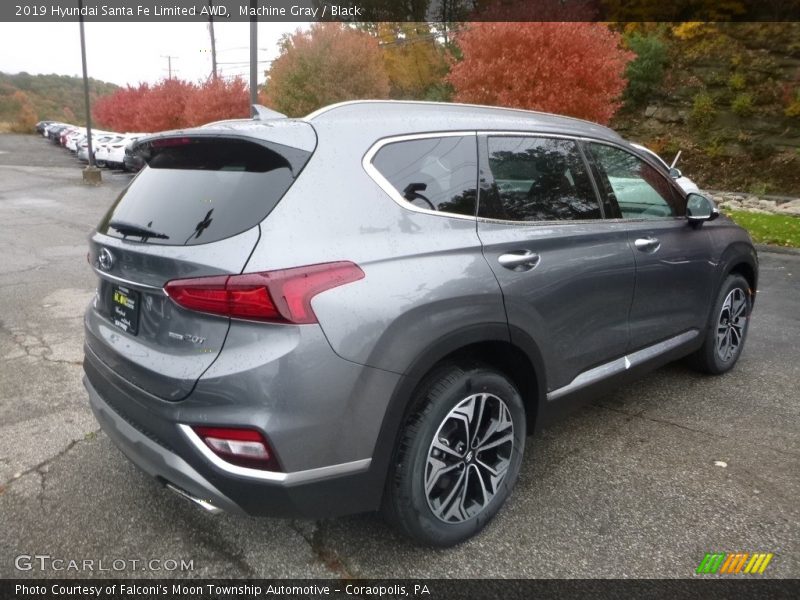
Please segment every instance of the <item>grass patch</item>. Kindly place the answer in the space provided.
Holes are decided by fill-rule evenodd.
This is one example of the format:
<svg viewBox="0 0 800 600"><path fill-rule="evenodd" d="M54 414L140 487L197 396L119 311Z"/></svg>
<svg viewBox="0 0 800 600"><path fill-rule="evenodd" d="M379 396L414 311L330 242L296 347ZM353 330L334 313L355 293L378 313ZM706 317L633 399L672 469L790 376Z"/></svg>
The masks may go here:
<svg viewBox="0 0 800 600"><path fill-rule="evenodd" d="M731 211L725 213L739 225L748 230L755 243L770 244L788 247L800 248L800 217L788 215L765 214L740 211Z"/></svg>

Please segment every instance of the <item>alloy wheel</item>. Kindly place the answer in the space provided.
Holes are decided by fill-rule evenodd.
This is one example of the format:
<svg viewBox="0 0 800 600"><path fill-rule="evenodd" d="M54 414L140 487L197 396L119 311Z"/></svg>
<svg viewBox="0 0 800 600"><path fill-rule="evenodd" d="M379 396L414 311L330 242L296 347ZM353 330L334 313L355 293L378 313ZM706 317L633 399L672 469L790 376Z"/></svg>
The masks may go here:
<svg viewBox="0 0 800 600"><path fill-rule="evenodd" d="M464 399L447 414L434 436L428 452L424 477L425 492L429 508L438 519L448 523L459 523L475 517L489 505L506 476L514 449L514 428L510 412L505 402L497 396L489 393L473 394Z"/></svg>
<svg viewBox="0 0 800 600"><path fill-rule="evenodd" d="M723 303L718 322L717 331L717 342L716 349L718 357L724 362L728 362L737 355L742 345L743 341L747 315L747 300L744 290L737 287L730 291Z"/></svg>

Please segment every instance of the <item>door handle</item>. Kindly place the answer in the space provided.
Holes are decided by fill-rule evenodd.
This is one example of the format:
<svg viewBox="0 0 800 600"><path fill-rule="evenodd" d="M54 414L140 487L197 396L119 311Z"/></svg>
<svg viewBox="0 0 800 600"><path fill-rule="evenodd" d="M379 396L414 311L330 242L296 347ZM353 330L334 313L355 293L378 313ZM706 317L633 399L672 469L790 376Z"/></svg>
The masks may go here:
<svg viewBox="0 0 800 600"><path fill-rule="evenodd" d="M505 268L518 272L531 270L537 266L540 260L540 256L528 250L521 250L503 254L498 257L498 262Z"/></svg>
<svg viewBox="0 0 800 600"><path fill-rule="evenodd" d="M634 244L637 249L644 252L655 253L660 247L660 241L656 238L650 237L645 238L640 238L635 240Z"/></svg>

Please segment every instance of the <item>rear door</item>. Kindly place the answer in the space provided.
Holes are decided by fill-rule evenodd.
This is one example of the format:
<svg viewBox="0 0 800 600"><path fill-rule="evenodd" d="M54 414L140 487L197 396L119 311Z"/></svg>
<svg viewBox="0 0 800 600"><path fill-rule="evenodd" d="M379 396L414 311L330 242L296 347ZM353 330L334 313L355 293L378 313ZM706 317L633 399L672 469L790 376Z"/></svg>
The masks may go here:
<svg viewBox="0 0 800 600"><path fill-rule="evenodd" d="M141 148L150 162L118 197L90 239L89 260L98 277L97 293L86 315L86 339L89 349L123 378L163 399L178 400L187 396L202 373L211 365L223 346L230 322L226 318L183 310L164 294L164 285L171 280L241 272L260 236L259 224L277 204L309 159L314 146L304 149L261 140L241 138L207 131L202 135L182 134L178 137L159 137Z"/></svg>
<svg viewBox="0 0 800 600"><path fill-rule="evenodd" d="M606 201L615 207L617 226L625 228L636 262L636 286L630 317L630 352L680 335L687 339L704 327L714 279L714 266L711 261L710 239L705 228L692 228L685 219L686 200L661 171L638 156L618 146L591 141L586 144L588 154L592 157L600 191Z"/></svg>
<svg viewBox="0 0 800 600"><path fill-rule="evenodd" d="M548 392L566 386L580 373L624 354L628 343L628 314L633 294L635 265L624 228L603 220L604 213L588 172L588 168L577 142L573 139L526 134L488 134L481 136L481 182L478 231L486 258L501 286L509 325L526 333L538 343L547 369Z"/></svg>

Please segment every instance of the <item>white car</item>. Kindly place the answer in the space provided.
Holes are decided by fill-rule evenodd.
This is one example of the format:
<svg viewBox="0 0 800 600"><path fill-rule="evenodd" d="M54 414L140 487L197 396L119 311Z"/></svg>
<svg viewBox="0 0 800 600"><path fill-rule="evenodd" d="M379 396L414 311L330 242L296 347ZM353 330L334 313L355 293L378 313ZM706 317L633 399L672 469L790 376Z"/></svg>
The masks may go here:
<svg viewBox="0 0 800 600"><path fill-rule="evenodd" d="M105 161L109 168L122 169L124 165L125 147L129 144L137 140L145 134L137 133L125 133L122 139L109 145L108 151L108 155Z"/></svg>
<svg viewBox="0 0 800 600"><path fill-rule="evenodd" d="M109 138L104 141L100 141L94 149L95 159L97 166L102 167L108 166L107 163L110 152L111 146L115 144L121 143L124 138L123 134L111 134Z"/></svg>
<svg viewBox="0 0 800 600"><path fill-rule="evenodd" d="M84 133L78 140L76 144L76 149L77 157L80 161L89 163L88 137ZM99 145L100 141L109 137L105 132L98 132L96 135L93 131L92 138L92 150L96 157L95 149Z"/></svg>
<svg viewBox="0 0 800 600"><path fill-rule="evenodd" d="M80 140L86 135L86 129L81 127L74 129L76 130L67 135L66 140L64 147L72 152L77 152L77 145Z"/></svg>
<svg viewBox="0 0 800 600"><path fill-rule="evenodd" d="M693 192L699 193L700 189L690 178L683 176L680 170L675 167L680 157L680 150L670 166L655 152L640 144L632 143L632 146L644 152L653 158L658 164L662 165L664 169L669 175L687 194Z"/></svg>

